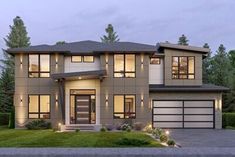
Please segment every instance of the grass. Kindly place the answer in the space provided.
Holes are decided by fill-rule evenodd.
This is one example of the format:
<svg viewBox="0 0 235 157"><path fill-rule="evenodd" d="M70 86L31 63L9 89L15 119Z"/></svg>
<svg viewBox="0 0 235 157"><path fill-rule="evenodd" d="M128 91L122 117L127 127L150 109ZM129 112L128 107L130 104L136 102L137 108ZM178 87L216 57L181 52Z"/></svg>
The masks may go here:
<svg viewBox="0 0 235 157"><path fill-rule="evenodd" d="M85 132L81 132L77 133L73 132L61 133L54 132L51 130L24 130L4 129L0 129L0 147L135 147L131 145L123 146L119 145L117 141L123 138L140 139L150 142L148 144L140 145L140 147L163 147L162 145L147 135L141 132Z"/></svg>

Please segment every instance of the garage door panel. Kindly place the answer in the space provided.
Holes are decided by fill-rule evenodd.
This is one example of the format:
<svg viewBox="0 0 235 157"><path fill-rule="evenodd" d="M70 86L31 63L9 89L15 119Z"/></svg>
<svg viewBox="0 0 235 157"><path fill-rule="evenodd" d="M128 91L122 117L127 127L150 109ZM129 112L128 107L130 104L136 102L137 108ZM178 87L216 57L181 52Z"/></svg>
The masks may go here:
<svg viewBox="0 0 235 157"><path fill-rule="evenodd" d="M213 108L184 108L184 114L213 114Z"/></svg>
<svg viewBox="0 0 235 157"><path fill-rule="evenodd" d="M213 121L213 115L184 115L184 121Z"/></svg>
<svg viewBox="0 0 235 157"><path fill-rule="evenodd" d="M182 128L183 126L182 122L156 122L156 124L155 122L153 126L157 128Z"/></svg>
<svg viewBox="0 0 235 157"><path fill-rule="evenodd" d="M182 114L183 113L182 108L154 108L154 114Z"/></svg>
<svg viewBox="0 0 235 157"><path fill-rule="evenodd" d="M212 101L191 101L187 100L177 101L172 101L168 100L170 101L154 101L153 104L153 125L154 127L167 128L213 128L214 126L214 102Z"/></svg>
<svg viewBox="0 0 235 157"><path fill-rule="evenodd" d="M183 116L181 115L154 115L154 121L182 121L183 120Z"/></svg>
<svg viewBox="0 0 235 157"><path fill-rule="evenodd" d="M184 101L184 107L209 107L213 108L213 105L214 107L213 101Z"/></svg>
<svg viewBox="0 0 235 157"><path fill-rule="evenodd" d="M154 101L154 107L183 107L183 102L181 101Z"/></svg>
<svg viewBox="0 0 235 157"><path fill-rule="evenodd" d="M213 128L213 122L185 122L184 125L185 128Z"/></svg>

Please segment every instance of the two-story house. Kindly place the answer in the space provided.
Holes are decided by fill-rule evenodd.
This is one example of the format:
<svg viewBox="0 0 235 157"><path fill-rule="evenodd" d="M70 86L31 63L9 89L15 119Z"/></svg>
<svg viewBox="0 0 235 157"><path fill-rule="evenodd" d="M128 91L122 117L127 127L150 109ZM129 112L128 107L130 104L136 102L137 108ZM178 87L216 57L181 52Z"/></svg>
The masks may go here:
<svg viewBox="0 0 235 157"><path fill-rule="evenodd" d="M167 43L160 43L155 46L137 43L128 42L104 43L93 41L82 41L58 45L44 45L32 46L25 48L14 48L7 51L10 54L14 55L15 61L15 94L14 98L15 114L15 122L17 128L23 128L27 122L37 119L46 119L52 123L55 128L60 124L66 129L73 129L77 127L89 129L96 129L103 125L115 125L123 122L127 120L135 122L140 122L144 124L152 123L153 127L168 128L221 128L222 124L222 92L228 90L227 88L213 85L207 85L202 83L202 61L206 56L210 49L191 46L185 46Z"/></svg>

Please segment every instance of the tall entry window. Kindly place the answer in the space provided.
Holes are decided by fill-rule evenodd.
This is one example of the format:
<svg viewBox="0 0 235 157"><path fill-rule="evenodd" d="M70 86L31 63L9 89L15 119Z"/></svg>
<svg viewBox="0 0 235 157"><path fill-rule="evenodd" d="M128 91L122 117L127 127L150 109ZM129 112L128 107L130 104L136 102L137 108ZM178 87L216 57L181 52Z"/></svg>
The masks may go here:
<svg viewBox="0 0 235 157"><path fill-rule="evenodd" d="M31 78L46 77L50 77L50 55L48 54L29 54L29 67L28 76Z"/></svg>
<svg viewBox="0 0 235 157"><path fill-rule="evenodd" d="M135 76L136 69L135 68L135 64L136 66L135 61L136 63L135 58L135 54L115 54L114 57L114 77L121 77L134 78Z"/></svg>
<svg viewBox="0 0 235 157"><path fill-rule="evenodd" d="M29 95L28 98L28 104L29 102L28 106L29 110L28 114L29 113L28 117L34 119L49 119L50 117L50 95Z"/></svg>
<svg viewBox="0 0 235 157"><path fill-rule="evenodd" d="M172 79L195 79L195 57L172 57Z"/></svg>
<svg viewBox="0 0 235 157"><path fill-rule="evenodd" d="M136 108L135 99L135 95L114 95L114 118L119 119L129 119L134 118L136 117L136 113L135 108Z"/></svg>

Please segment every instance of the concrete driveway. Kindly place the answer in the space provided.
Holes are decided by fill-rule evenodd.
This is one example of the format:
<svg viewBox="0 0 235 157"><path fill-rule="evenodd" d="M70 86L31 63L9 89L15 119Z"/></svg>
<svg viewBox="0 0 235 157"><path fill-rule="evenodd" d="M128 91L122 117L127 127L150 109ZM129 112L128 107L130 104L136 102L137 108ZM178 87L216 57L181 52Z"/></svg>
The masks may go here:
<svg viewBox="0 0 235 157"><path fill-rule="evenodd" d="M183 147L235 147L235 130L223 130L203 129L173 129L175 130L170 130L170 135L177 143Z"/></svg>

